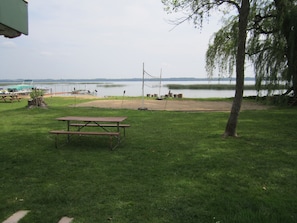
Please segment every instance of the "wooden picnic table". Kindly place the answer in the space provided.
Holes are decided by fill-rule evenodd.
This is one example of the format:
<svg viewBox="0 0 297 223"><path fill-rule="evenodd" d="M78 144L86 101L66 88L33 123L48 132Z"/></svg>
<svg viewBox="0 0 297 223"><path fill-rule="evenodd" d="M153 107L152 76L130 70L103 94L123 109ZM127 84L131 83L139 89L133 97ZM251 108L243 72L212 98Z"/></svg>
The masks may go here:
<svg viewBox="0 0 297 223"><path fill-rule="evenodd" d="M66 130L53 130L49 132L52 134L56 134L56 148L57 146L57 136L60 134L66 134L68 137L68 142L71 135L105 135L110 137L110 148L112 149L116 148L125 137L125 128L131 126L128 124L120 124L128 117L99 117L77 116L67 116L63 117L55 118L59 121L64 121L67 123ZM87 127L98 127L95 129L100 131L89 131ZM120 129L124 129L124 134L121 138ZM113 141L114 137L116 140L116 145L113 146ZM115 129L115 131L111 131L111 129ZM88 131L81 131L85 129ZM75 129L72 127L76 127Z"/></svg>
<svg viewBox="0 0 297 223"><path fill-rule="evenodd" d="M18 103L21 99L18 94L0 94L0 100L3 100L4 102L11 101L9 102L18 101Z"/></svg>

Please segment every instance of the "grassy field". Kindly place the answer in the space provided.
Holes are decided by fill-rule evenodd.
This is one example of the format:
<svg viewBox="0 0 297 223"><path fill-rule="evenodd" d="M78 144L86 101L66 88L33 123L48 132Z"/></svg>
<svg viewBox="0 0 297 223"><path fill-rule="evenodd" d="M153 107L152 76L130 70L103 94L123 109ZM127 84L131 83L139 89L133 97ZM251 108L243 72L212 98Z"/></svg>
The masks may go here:
<svg viewBox="0 0 297 223"><path fill-rule="evenodd" d="M97 223L106 222L129 223L133 222L152 223L181 223L228 223L267 222L271 223L286 222L297 222L297 141L296 137L297 127L297 108L278 108L260 111L245 111L241 113L238 128L239 138L221 138L229 114L222 112L207 113L123 110L69 107L75 101L71 98L46 98L48 109L27 109L25 100L19 103L0 103L1 120L0 169L1 173L0 198L0 223L17 210L31 210L21 223L57 223L62 216L74 217L74 223ZM104 116L128 116L127 122L132 126L126 131L127 137L126 142L114 151L108 150L108 137L76 137L69 143L57 149L54 146L54 136L47 134L50 129L65 129L65 123L56 121L54 118L67 115ZM86 100L76 99L75 104Z"/></svg>

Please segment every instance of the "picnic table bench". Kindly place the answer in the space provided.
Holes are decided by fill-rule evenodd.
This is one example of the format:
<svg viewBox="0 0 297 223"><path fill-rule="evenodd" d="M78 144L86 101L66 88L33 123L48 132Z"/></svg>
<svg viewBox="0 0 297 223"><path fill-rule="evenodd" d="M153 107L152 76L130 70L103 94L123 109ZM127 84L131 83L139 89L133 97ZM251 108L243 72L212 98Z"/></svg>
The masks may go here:
<svg viewBox="0 0 297 223"><path fill-rule="evenodd" d="M57 136L61 134L61 135L65 134L69 136L70 135L96 135L101 136L99 135L106 136L110 136L110 148L113 149L118 145L119 145L120 141L120 133L118 132L93 132L83 131L85 132L79 131L74 131L56 130L51 130L50 133L52 134L56 134L55 146L57 149L58 145L57 146L58 142ZM117 142L116 146L114 146L113 145L113 137L116 137L117 141Z"/></svg>
<svg viewBox="0 0 297 223"><path fill-rule="evenodd" d="M103 128L108 127L118 127L123 129L124 136L126 135L125 133L125 129L131 126L129 125L131 124L118 124L120 125L115 124L104 123L100 124L99 125L99 126ZM70 126L74 127L78 127L78 131L79 130L84 127L86 126L87 127L98 127L98 125L98 124L88 123L89 124L79 123L71 123Z"/></svg>

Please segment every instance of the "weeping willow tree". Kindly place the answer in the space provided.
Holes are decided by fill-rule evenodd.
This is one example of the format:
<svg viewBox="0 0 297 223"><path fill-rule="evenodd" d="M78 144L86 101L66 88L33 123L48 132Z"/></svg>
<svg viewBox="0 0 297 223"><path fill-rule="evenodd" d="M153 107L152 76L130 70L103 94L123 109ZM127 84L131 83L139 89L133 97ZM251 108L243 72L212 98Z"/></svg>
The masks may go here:
<svg viewBox="0 0 297 223"><path fill-rule="evenodd" d="M193 24L202 26L205 17L210 16L211 10L217 10L221 7L227 6L235 8L237 12L234 18L237 22L233 28L236 32L233 33L236 40L232 47L224 46L226 50L230 49L230 52L226 51L220 51L221 60L224 60L224 56L227 57L230 69L233 69L234 65L236 70L236 79L235 96L233 101L231 110L224 134L225 137L230 136L237 136L236 130L243 96L244 80L244 71L246 46L247 30L248 18L250 11L250 4L253 0L161 0L166 7L166 10L170 12L176 12L181 11L188 15L185 18L180 20L177 24L187 20L191 20L195 22ZM220 70L225 68L223 63L221 63ZM216 39L220 38L224 38L223 34ZM211 72L213 70L209 69L207 70ZM217 62L214 58L213 62ZM229 55L232 51L232 56Z"/></svg>
<svg viewBox="0 0 297 223"><path fill-rule="evenodd" d="M210 15L211 10L215 9L217 10L223 5L234 6L238 12L227 20L219 31L215 33L206 55L206 69L209 76L213 75L214 71L219 71L219 75L227 74L231 76L236 68L236 89L230 115L225 129L224 136L237 136L236 129L243 96L245 62L248 58L254 67L256 76L256 86L259 91L263 85L270 86L268 89L273 90L273 86L277 86L280 81L286 81L289 88L293 89L295 99L297 96L297 12L297 0L193 0L161 0L166 7L166 10L170 12L184 12L187 16L178 21L177 24L190 20L194 21L195 26L202 26L205 17Z"/></svg>
<svg viewBox="0 0 297 223"><path fill-rule="evenodd" d="M265 22L258 23L255 18L259 15L259 11L258 5L252 5L249 17L246 53L246 59L250 61L255 69L256 88L259 92L265 84L265 89L268 89L269 94L278 86L279 82L284 80L287 71L286 60L284 57L285 42L283 36L279 33L275 32L275 28L271 26L276 23L270 20L275 20L274 16L268 16L265 18ZM217 71L219 76L233 76L237 52L236 50L238 39L237 40L238 26L238 20L234 17L230 17L225 23L221 29L213 35L213 38L210 43L206 55L206 69L209 75L213 76L214 71ZM265 10L262 7L260 10Z"/></svg>
<svg viewBox="0 0 297 223"><path fill-rule="evenodd" d="M251 22L251 28L250 37L248 43L248 49L247 53L254 65L256 76L256 85L259 90L263 84L271 86L273 91L278 86L279 82L286 82L289 89L293 90L296 97L297 87L296 79L297 71L296 63L297 65L297 37L296 33L297 23L297 14L296 1L282 0L283 1L275 0L271 0L261 7L255 7L253 11L254 18Z"/></svg>
<svg viewBox="0 0 297 223"><path fill-rule="evenodd" d="M253 66L255 71L256 83L256 89L260 90L265 86L269 94L278 88L280 82L286 82L288 91L292 90L296 98L297 86L297 36L296 32L297 26L297 12L296 1L282 0L263 0L253 2L249 16L246 52L247 59L249 59ZM215 34L206 54L206 69L211 76L214 70L218 67L219 74L227 74L232 75L235 63L234 60L236 53L237 37L238 27L236 18L231 17L225 23L223 27Z"/></svg>

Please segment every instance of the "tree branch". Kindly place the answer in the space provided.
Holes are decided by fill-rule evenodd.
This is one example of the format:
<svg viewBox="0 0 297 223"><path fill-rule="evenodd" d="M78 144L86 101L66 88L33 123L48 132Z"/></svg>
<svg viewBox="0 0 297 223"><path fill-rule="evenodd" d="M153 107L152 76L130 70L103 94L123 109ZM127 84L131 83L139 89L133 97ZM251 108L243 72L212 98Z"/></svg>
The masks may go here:
<svg viewBox="0 0 297 223"><path fill-rule="evenodd" d="M235 6L237 9L240 14L240 12L241 8L240 8L239 4L234 1L230 0L218 0L223 3L220 4L227 3L228 3Z"/></svg>

